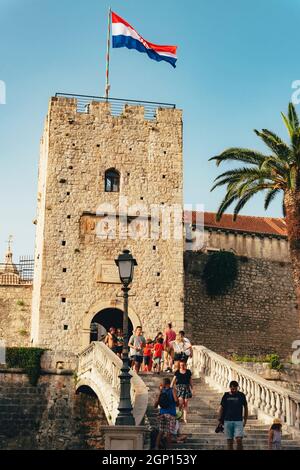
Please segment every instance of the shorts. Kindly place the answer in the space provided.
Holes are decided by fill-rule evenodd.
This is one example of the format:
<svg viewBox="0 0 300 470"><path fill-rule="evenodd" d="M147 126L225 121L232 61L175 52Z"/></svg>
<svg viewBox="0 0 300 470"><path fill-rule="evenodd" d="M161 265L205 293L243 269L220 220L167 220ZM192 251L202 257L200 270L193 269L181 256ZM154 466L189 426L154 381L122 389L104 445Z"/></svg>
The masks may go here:
<svg viewBox="0 0 300 470"><path fill-rule="evenodd" d="M177 384L176 387L177 397L179 398L188 399L192 398L192 395L191 390L189 385L183 384Z"/></svg>
<svg viewBox="0 0 300 470"><path fill-rule="evenodd" d="M225 435L228 440L233 440L233 439L238 437L242 438L244 434L243 423L243 421L225 421L224 424L224 431Z"/></svg>
<svg viewBox="0 0 300 470"><path fill-rule="evenodd" d="M163 362L161 357L154 357L153 360L154 364L158 365L162 363Z"/></svg>
<svg viewBox="0 0 300 470"><path fill-rule="evenodd" d="M149 366L150 364L151 356L144 356L143 358L144 364L145 366Z"/></svg>
<svg viewBox="0 0 300 470"><path fill-rule="evenodd" d="M132 360L134 360L134 362L141 364L142 364L143 360L143 356L139 355L134 355L133 357L132 355Z"/></svg>
<svg viewBox="0 0 300 470"><path fill-rule="evenodd" d="M117 346L116 349L118 354L121 354L123 350L123 346Z"/></svg>
<svg viewBox="0 0 300 470"><path fill-rule="evenodd" d="M114 352L116 355L118 352L118 348L119 347L115 346L111 348L112 352Z"/></svg>
<svg viewBox="0 0 300 470"><path fill-rule="evenodd" d="M166 434L173 434L175 430L176 424L176 420L175 416L168 414L160 414L159 417L159 424L158 422L159 432Z"/></svg>
<svg viewBox="0 0 300 470"><path fill-rule="evenodd" d="M188 358L188 356L184 353L175 353L174 357L174 361L183 361L187 362Z"/></svg>

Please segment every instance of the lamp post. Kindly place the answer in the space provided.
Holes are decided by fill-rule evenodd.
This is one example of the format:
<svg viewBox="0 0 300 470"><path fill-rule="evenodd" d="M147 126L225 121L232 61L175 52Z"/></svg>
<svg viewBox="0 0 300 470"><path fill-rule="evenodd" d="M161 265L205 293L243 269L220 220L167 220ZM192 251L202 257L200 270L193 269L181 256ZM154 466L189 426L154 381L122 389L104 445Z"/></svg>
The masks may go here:
<svg viewBox="0 0 300 470"><path fill-rule="evenodd" d="M128 354L128 299L129 285L132 281L134 268L137 264L136 260L134 259L129 250L123 250L123 253L119 255L115 262L118 267L120 279L123 285L122 290L124 294L123 334L124 339L122 357L123 362L120 377L120 401L118 409L119 411L116 421L116 425L135 425L135 420L132 414L132 408L130 392L130 381L131 379Z"/></svg>

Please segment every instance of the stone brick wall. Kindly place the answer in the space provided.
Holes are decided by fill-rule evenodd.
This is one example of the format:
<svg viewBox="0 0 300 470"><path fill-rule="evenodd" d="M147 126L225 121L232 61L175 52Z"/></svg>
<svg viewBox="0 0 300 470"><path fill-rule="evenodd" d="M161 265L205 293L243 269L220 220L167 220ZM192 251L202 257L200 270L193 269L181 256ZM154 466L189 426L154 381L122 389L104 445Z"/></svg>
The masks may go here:
<svg viewBox="0 0 300 470"><path fill-rule="evenodd" d="M107 103L91 103L88 113L78 113L75 99L52 98L42 141L40 168L35 260L32 333L34 344L76 352L89 343L89 329L92 318L102 309L112 307L122 308L122 302L118 297L121 291L120 285L113 282L98 281L97 264L112 262L124 248L130 249L138 263L135 273L130 302L129 316L135 326L142 324L146 336L152 337L171 320L177 329L183 328L183 237L163 239L161 231L156 239L118 238L114 240L97 237L94 227L100 219L96 217L99 205L110 204L114 210L119 208L119 196L126 197L129 206L143 204L150 210L150 203L163 207L176 204L182 209L182 112L176 109L158 109L156 119L152 121L144 120L144 108L128 106L120 116L112 116ZM116 168L120 173L120 193L109 193L104 191L104 174L108 168ZM136 208L133 215L137 214L140 209Z"/></svg>
<svg viewBox="0 0 300 470"><path fill-rule="evenodd" d="M236 232L234 233L227 231L209 229L205 228L203 236L203 250L211 250L209 249L217 250L224 249L228 251L232 251L239 256L246 256L252 258L259 258L268 259L274 261L286 261L289 257L289 251L287 238L282 236L277 236L249 233L242 233Z"/></svg>
<svg viewBox="0 0 300 470"><path fill-rule="evenodd" d="M32 285L21 285L19 286L0 286L0 339L4 339L7 346L29 346L30 334L30 315L32 299Z"/></svg>
<svg viewBox="0 0 300 470"><path fill-rule="evenodd" d="M185 256L185 327L187 335L191 337L194 344L201 344L218 353L227 355L232 353L257 355L275 352L284 357L288 357L293 353L292 342L300 338L299 323L299 314L297 309L289 263L277 262L260 259L239 258L239 275L235 285L225 296L208 297L201 275L207 258L206 254L187 252Z"/></svg>
<svg viewBox="0 0 300 470"><path fill-rule="evenodd" d="M16 370L1 370L0 371L0 449L51 449L104 449L104 438L99 426L107 423L103 410L97 398L89 388L81 393L75 394L75 379L72 372L65 370L55 369L44 371L36 387L31 386L26 375ZM43 359L43 363L48 366L53 364L57 358L52 359L48 356ZM71 363L68 358L64 358L65 364Z"/></svg>

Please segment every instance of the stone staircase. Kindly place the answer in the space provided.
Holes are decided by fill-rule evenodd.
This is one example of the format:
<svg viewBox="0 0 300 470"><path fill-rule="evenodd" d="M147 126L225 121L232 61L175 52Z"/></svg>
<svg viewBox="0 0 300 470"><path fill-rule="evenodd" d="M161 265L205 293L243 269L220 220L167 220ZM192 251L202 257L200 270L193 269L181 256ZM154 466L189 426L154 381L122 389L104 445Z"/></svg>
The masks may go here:
<svg viewBox="0 0 300 470"><path fill-rule="evenodd" d="M189 407L188 424L180 423L180 432L189 436L185 443L178 444L174 444L174 449L178 449L221 450L226 449L226 439L223 433L217 434L214 431L217 424L217 414L222 394L209 387L204 381L203 376L193 380L195 396L189 402ZM244 449L251 450L266 450L268 447L267 439L269 426L258 420L256 416L250 414L245 430L244 445ZM154 408L154 402L156 397L159 392L159 386L164 377L172 377L172 375L164 373L157 375L142 373L141 377L147 386L149 391L149 401L147 411L147 416L151 426L156 426L158 410ZM291 434L283 433L282 442L282 449L296 450L300 450L300 440L293 439Z"/></svg>

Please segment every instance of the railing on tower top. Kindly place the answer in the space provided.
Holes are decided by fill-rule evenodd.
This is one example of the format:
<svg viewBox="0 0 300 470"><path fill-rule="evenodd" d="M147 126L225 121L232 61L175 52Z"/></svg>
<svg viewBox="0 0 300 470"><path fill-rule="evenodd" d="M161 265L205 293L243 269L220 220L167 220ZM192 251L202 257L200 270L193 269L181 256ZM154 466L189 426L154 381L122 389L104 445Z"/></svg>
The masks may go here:
<svg viewBox="0 0 300 470"><path fill-rule="evenodd" d="M94 101L99 102L109 102L112 115L116 116L120 115L123 111L125 105L138 106L143 106L145 111L145 119L151 120L155 119L157 109L175 109L176 105L175 104L135 100L127 99L109 98L93 96L82 95L63 93L56 93L55 97L76 98L77 100L77 112L85 113L89 113L89 104Z"/></svg>

